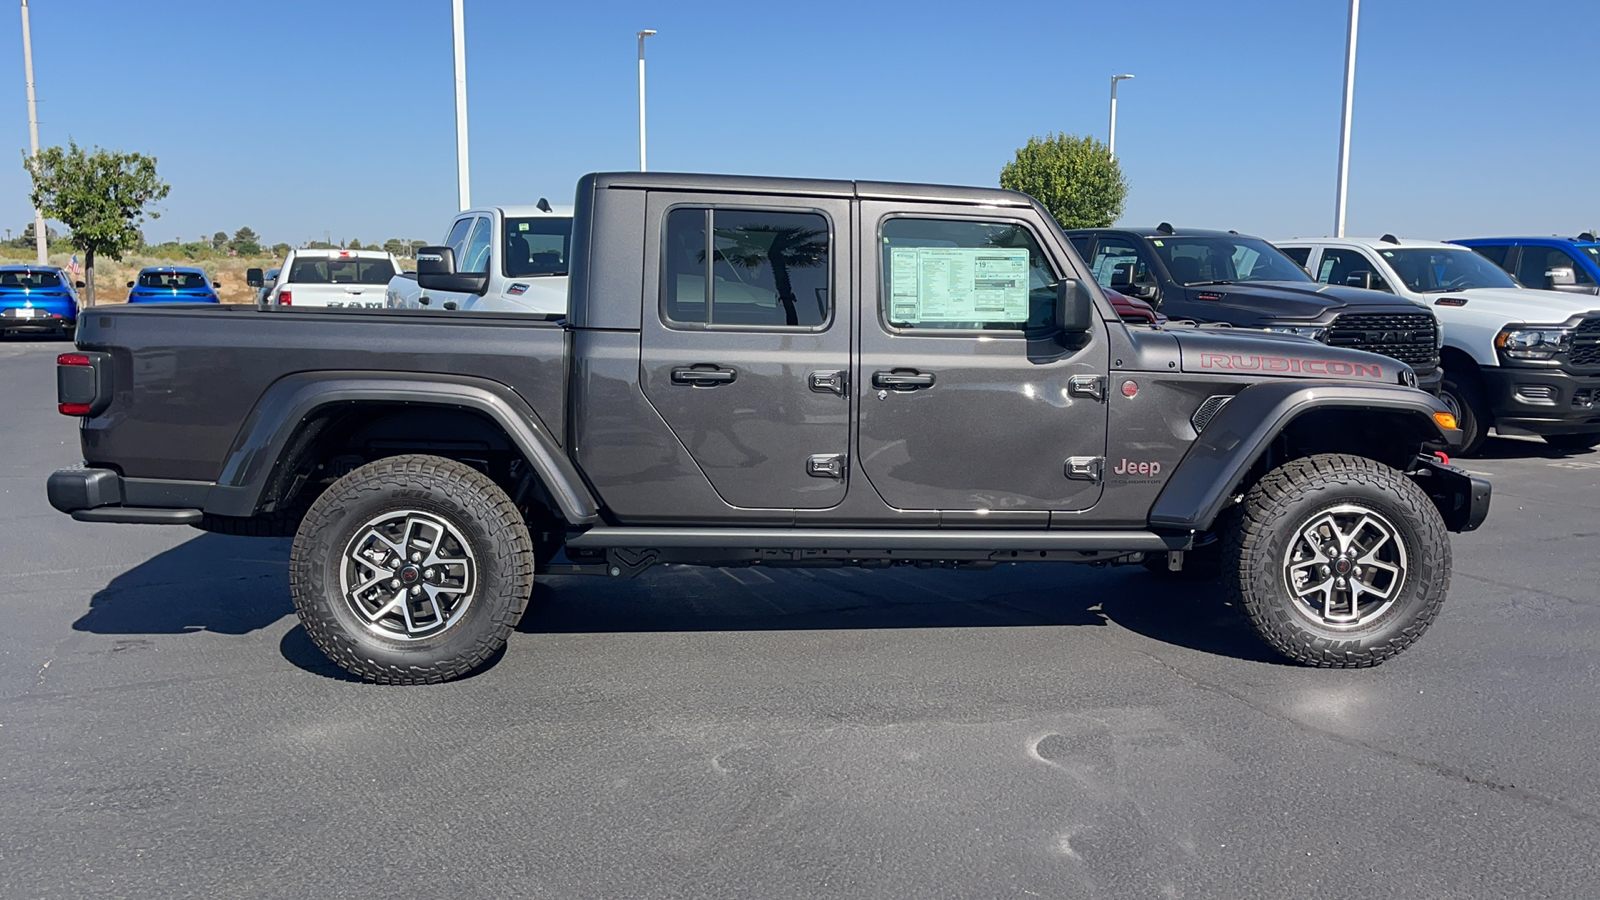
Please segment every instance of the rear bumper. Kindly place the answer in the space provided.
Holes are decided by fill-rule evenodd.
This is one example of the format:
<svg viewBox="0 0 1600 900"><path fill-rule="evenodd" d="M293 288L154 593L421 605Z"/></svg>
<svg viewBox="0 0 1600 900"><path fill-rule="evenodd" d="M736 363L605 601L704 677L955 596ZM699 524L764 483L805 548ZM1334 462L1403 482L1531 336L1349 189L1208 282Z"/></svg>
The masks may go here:
<svg viewBox="0 0 1600 900"><path fill-rule="evenodd" d="M147 524L197 524L204 515L199 507L211 485L200 482L179 482L144 479L125 479L113 470L81 467L55 471L47 480L47 495L52 507L82 521L138 523Z"/></svg>
<svg viewBox="0 0 1600 900"><path fill-rule="evenodd" d="M1481 368L1488 401L1494 416L1496 428L1502 432L1541 435L1584 433L1600 431L1600 375L1579 376L1553 369L1502 367Z"/></svg>

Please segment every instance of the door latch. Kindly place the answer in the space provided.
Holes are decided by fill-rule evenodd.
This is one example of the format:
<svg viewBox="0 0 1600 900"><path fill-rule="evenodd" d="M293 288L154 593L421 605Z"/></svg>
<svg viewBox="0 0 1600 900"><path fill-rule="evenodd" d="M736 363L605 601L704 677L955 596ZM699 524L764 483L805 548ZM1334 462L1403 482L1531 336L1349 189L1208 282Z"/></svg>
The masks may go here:
<svg viewBox="0 0 1600 900"><path fill-rule="evenodd" d="M1068 391L1070 396L1080 396L1089 397L1101 402L1105 397L1105 377L1100 375L1074 375L1069 380Z"/></svg>
<svg viewBox="0 0 1600 900"><path fill-rule="evenodd" d="M826 478L843 478L845 473L846 459L844 454L833 453L835 454L815 454L810 456L807 461L807 472L810 476Z"/></svg>
<svg viewBox="0 0 1600 900"><path fill-rule="evenodd" d="M1092 482L1099 482L1102 476L1104 464L1104 457L1072 457L1065 460L1064 471L1065 477L1072 480L1082 480Z"/></svg>
<svg viewBox="0 0 1600 900"><path fill-rule="evenodd" d="M821 393L832 393L845 397L847 381L846 374L842 369L832 371L814 371L809 374L809 386L811 391Z"/></svg>

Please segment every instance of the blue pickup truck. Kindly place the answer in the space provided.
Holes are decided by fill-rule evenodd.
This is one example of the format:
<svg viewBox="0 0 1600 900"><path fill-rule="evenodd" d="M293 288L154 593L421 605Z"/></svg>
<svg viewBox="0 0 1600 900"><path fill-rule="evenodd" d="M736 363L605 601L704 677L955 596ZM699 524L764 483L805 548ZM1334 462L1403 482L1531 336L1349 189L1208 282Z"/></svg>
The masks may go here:
<svg viewBox="0 0 1600 900"><path fill-rule="evenodd" d="M180 302L192 303L199 302L218 303L220 299L215 291L220 284L208 280L203 269L192 267L146 267L140 271L135 281L126 283L130 290L127 303Z"/></svg>
<svg viewBox="0 0 1600 900"><path fill-rule="evenodd" d="M75 330L79 306L74 284L59 267L46 266L9 265L0 267L0 337L21 332L55 334L69 337Z"/></svg>
<svg viewBox="0 0 1600 900"><path fill-rule="evenodd" d="M1511 237L1464 239L1450 242L1469 247L1513 275L1525 287L1582 294L1600 294L1600 240L1594 233L1586 232L1575 238L1553 237Z"/></svg>

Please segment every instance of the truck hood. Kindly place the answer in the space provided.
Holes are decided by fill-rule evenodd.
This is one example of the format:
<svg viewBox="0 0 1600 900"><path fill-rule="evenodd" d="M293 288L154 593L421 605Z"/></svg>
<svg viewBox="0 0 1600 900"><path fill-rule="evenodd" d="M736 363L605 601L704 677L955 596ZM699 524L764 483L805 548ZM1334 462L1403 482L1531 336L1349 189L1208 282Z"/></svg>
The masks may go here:
<svg viewBox="0 0 1600 900"><path fill-rule="evenodd" d="M1385 307L1404 312L1415 312L1416 305L1387 292L1309 282L1250 282L1185 287L1191 302L1216 309L1217 315L1207 317L1239 325L1263 325L1287 319L1315 320L1333 311L1353 310L1363 312L1378 312Z"/></svg>
<svg viewBox="0 0 1600 900"><path fill-rule="evenodd" d="M1265 332L1186 326L1168 326L1163 329L1177 338L1181 368L1185 372L1213 374L1241 374L1265 377L1284 377L1394 384L1415 383L1404 377L1410 367L1391 358L1362 351L1332 347L1307 338Z"/></svg>
<svg viewBox="0 0 1600 900"><path fill-rule="evenodd" d="M1436 313L1447 318L1457 308L1465 312L1492 313L1506 320L1507 324L1560 324L1575 316L1600 310L1600 297L1544 290L1512 288L1478 288L1435 295L1425 295ZM1466 302L1441 304L1440 301L1451 298Z"/></svg>

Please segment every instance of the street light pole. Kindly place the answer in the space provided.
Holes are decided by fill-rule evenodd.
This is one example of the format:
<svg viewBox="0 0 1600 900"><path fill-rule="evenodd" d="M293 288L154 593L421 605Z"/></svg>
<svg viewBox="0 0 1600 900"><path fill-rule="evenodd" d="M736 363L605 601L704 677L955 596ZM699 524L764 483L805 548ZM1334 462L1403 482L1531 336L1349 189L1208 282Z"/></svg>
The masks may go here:
<svg viewBox="0 0 1600 900"><path fill-rule="evenodd" d="M1127 80L1136 77L1131 74L1124 74L1111 76L1110 105L1108 136L1108 155L1115 158L1115 144L1118 83L1122 80Z"/></svg>
<svg viewBox="0 0 1600 900"><path fill-rule="evenodd" d="M31 158L37 161L39 154L39 141L31 47L30 22L28 0L21 0L21 14L27 102L28 108ZM37 264L43 266L48 264L47 232L44 217L41 209L34 207Z"/></svg>
<svg viewBox="0 0 1600 900"><path fill-rule="evenodd" d="M638 89L639 107L639 142L640 172L646 171L646 125L645 60L645 38L657 34L656 30L647 29L637 32L638 42L638 71L639 85Z"/></svg>
<svg viewBox="0 0 1600 900"><path fill-rule="evenodd" d="M1360 0L1350 0L1342 117L1336 193L1335 237L1343 237L1345 233L1350 139L1352 122L1359 7Z"/></svg>
<svg viewBox="0 0 1600 900"><path fill-rule="evenodd" d="M466 97L466 78L463 0L453 0L454 84L455 94L458 170L458 200L462 210L470 208L470 192Z"/></svg>

